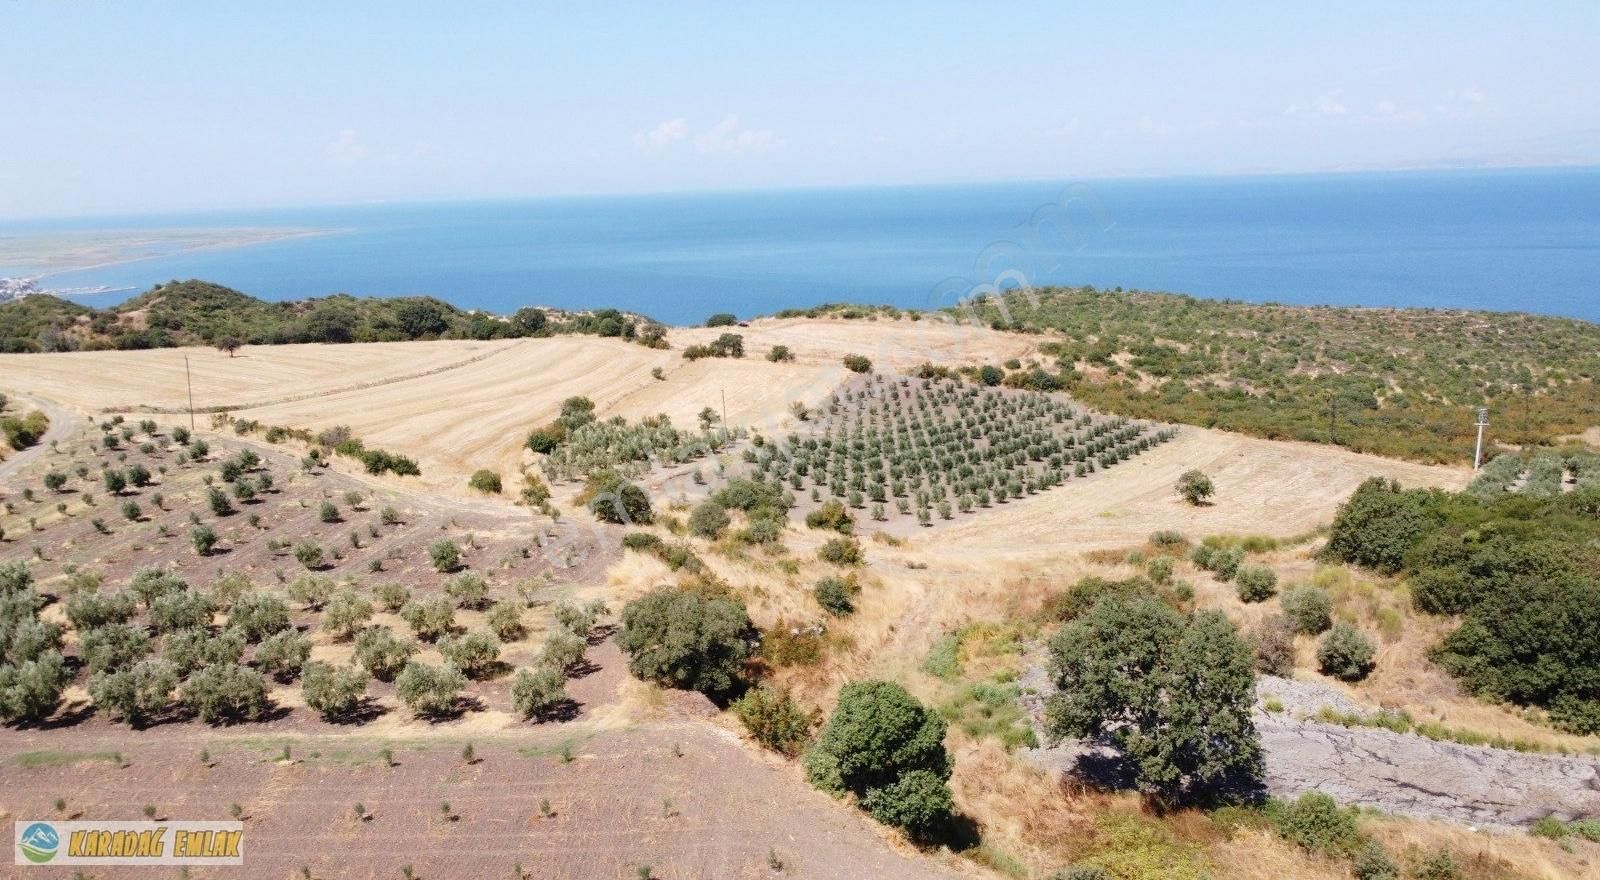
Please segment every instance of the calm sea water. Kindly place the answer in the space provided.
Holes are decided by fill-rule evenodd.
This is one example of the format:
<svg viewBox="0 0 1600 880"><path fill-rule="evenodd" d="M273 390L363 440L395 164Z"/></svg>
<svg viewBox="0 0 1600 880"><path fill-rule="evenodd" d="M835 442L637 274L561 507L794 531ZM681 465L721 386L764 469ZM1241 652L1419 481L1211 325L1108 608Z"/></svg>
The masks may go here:
<svg viewBox="0 0 1600 880"><path fill-rule="evenodd" d="M53 276L51 286L146 286L174 278L202 277L272 300L344 292L360 295L430 294L463 306L505 311L527 304L629 308L671 323L693 323L718 310L748 316L831 301L881 302L910 307L943 306L986 285L1065 283L1175 291L1210 297L1303 304L1392 305L1522 310L1600 320L1600 169L1396 173L848 189L346 207L12 224L0 232L125 228L277 226L333 229L330 235L227 250L184 254ZM109 306L118 296L95 296L84 301Z"/></svg>

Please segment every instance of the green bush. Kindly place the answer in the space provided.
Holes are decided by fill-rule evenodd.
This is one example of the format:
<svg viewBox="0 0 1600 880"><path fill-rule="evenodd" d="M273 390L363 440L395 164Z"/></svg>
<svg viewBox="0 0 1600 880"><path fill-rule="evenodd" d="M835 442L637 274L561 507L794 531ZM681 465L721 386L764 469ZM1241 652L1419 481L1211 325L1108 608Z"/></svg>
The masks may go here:
<svg viewBox="0 0 1600 880"><path fill-rule="evenodd" d="M626 525L648 524L653 521L653 513L648 495L642 488L612 471L602 471L589 478L584 494L586 498L585 504L590 513L603 522Z"/></svg>
<svg viewBox="0 0 1600 880"><path fill-rule="evenodd" d="M1399 873L1398 867L1380 844L1375 841L1368 840L1357 851L1352 861L1352 874L1356 880L1397 880Z"/></svg>
<svg viewBox="0 0 1600 880"><path fill-rule="evenodd" d="M197 555L204 556L209 556L217 543L218 539L213 529L207 525L196 525L191 528L190 537L192 546Z"/></svg>
<svg viewBox="0 0 1600 880"><path fill-rule="evenodd" d="M831 500L824 503L817 509L806 515L806 525L811 528L836 531L844 535L850 535L853 531L854 521L842 502Z"/></svg>
<svg viewBox="0 0 1600 880"><path fill-rule="evenodd" d="M428 545L428 553L430 561L435 570L442 573L454 572L461 567L461 558L459 546L453 541L449 539L440 539Z"/></svg>
<svg viewBox="0 0 1600 880"><path fill-rule="evenodd" d="M748 691L744 696L732 703L731 709L754 739L769 749L793 757L802 751L816 722L815 713L806 711L794 700L786 688L764 684Z"/></svg>
<svg viewBox="0 0 1600 880"><path fill-rule="evenodd" d="M709 499L697 505L692 511L688 520L688 527L691 534L708 539L716 539L730 525L730 519L724 507L714 499Z"/></svg>
<svg viewBox="0 0 1600 880"><path fill-rule="evenodd" d="M402 584L391 582L387 582L378 586L375 590L375 596L383 609L390 612L398 612L411 598L411 591Z"/></svg>
<svg viewBox="0 0 1600 880"><path fill-rule="evenodd" d="M853 576L849 578L827 577L818 581L813 590L814 597L823 609L836 616L844 616L855 612L854 597L860 590Z"/></svg>
<svg viewBox="0 0 1600 880"><path fill-rule="evenodd" d="M1365 678L1374 666L1375 649L1371 641L1362 633L1350 624L1341 622L1336 624L1322 637L1317 650L1319 667L1323 673L1348 681L1355 681Z"/></svg>
<svg viewBox="0 0 1600 880"><path fill-rule="evenodd" d="M314 611L321 610L333 595L337 584L330 578L312 575L302 575L291 582L288 588L288 594L291 599L301 604L305 609Z"/></svg>
<svg viewBox="0 0 1600 880"><path fill-rule="evenodd" d="M324 719L334 721L349 717L360 705L367 689L367 676L358 669L347 667L337 667L321 662L310 662L304 667L302 679L302 694L307 706L319 712Z"/></svg>
<svg viewBox="0 0 1600 880"><path fill-rule="evenodd" d="M866 559L860 544L854 538L842 537L829 540L819 548L817 555L822 561L839 566L854 566L863 564Z"/></svg>
<svg viewBox="0 0 1600 880"><path fill-rule="evenodd" d="M1390 574L1400 571L1407 553L1441 522L1440 508L1444 500L1444 493L1428 490L1403 491L1396 482L1371 477L1363 483L1337 513L1323 553L1329 558Z"/></svg>
<svg viewBox="0 0 1600 880"><path fill-rule="evenodd" d="M1286 591L1279 600L1284 613L1293 624L1296 632L1311 635L1316 635L1326 631L1332 624L1332 600L1326 591L1315 586L1303 585Z"/></svg>
<svg viewBox="0 0 1600 880"><path fill-rule="evenodd" d="M1318 792L1307 792L1289 804L1281 805L1271 813L1279 835L1309 851L1332 856L1343 856L1352 852L1360 840L1354 811L1341 809L1331 796Z"/></svg>
<svg viewBox="0 0 1600 880"><path fill-rule="evenodd" d="M1277 576L1273 570L1265 566L1251 564L1241 566L1235 574L1234 579L1239 598L1246 603L1262 602L1276 594Z"/></svg>
<svg viewBox="0 0 1600 880"><path fill-rule="evenodd" d="M461 671L447 664L438 667L412 661L406 665L396 678L397 694L400 700L418 716L431 717L443 716L455 712L459 692L466 686L467 680Z"/></svg>
<svg viewBox="0 0 1600 880"><path fill-rule="evenodd" d="M910 771L884 786L868 790L861 801L862 807L879 822L901 829L915 839L930 839L948 820L954 810L953 796L944 778L931 771L918 769Z"/></svg>
<svg viewBox="0 0 1600 880"><path fill-rule="evenodd" d="M705 327L712 328L724 326L735 326L738 322L736 316L730 313L717 313L710 316L705 323Z"/></svg>
<svg viewBox="0 0 1600 880"><path fill-rule="evenodd" d="M545 716L569 701L565 686L565 676L560 670L547 665L539 665L532 669L519 670L512 683L511 691L514 710L525 719Z"/></svg>
<svg viewBox="0 0 1600 880"><path fill-rule="evenodd" d="M660 546L662 542L658 536L647 532L636 531L627 533L622 540L622 546L626 549L642 552L651 551Z"/></svg>
<svg viewBox="0 0 1600 880"><path fill-rule="evenodd" d="M784 362L792 362L794 359L794 355L787 345L778 344L771 347L766 357L769 362L779 363Z"/></svg>
<svg viewBox="0 0 1600 880"><path fill-rule="evenodd" d="M503 599L493 604L485 615L485 623L500 641L504 643L515 641L525 633L522 618L523 609L519 603Z"/></svg>
<svg viewBox="0 0 1600 880"><path fill-rule="evenodd" d="M362 630L355 638L353 660L379 681L392 681L407 664L417 649L413 643L399 639L386 627L377 627Z"/></svg>
<svg viewBox="0 0 1600 880"><path fill-rule="evenodd" d="M257 648L254 657L257 668L281 681L290 681L299 675L311 652L311 643L308 637L294 629L286 629L266 638Z"/></svg>
<svg viewBox="0 0 1600 880"><path fill-rule="evenodd" d="M500 494L503 488L501 477L497 472L487 469L479 469L473 473L469 479L469 488L484 494Z"/></svg>
<svg viewBox="0 0 1600 880"><path fill-rule="evenodd" d="M189 675L180 688L179 700L203 721L208 724L223 720L256 719L267 707L267 687L260 674L240 665L228 663L209 665Z"/></svg>
<svg viewBox="0 0 1600 880"><path fill-rule="evenodd" d="M304 540L295 545L293 553L297 561L307 570L315 570L324 566L324 551L319 545L310 540Z"/></svg>
<svg viewBox="0 0 1600 880"><path fill-rule="evenodd" d="M752 653L754 628L743 603L730 597L713 596L661 587L627 604L622 611L622 628L616 640L628 657L630 673L639 678L671 687L696 690L716 696L734 689L740 680L743 662Z"/></svg>
<svg viewBox="0 0 1600 880"><path fill-rule="evenodd" d="M848 354L843 357L842 362L844 366L852 372L861 373L867 373L872 371L872 362L864 356L857 354Z"/></svg>
<svg viewBox="0 0 1600 880"><path fill-rule="evenodd" d="M558 670L564 673L580 664L584 659L586 644L582 638L570 631L558 630L549 636L542 647L538 662L542 666Z"/></svg>
<svg viewBox="0 0 1600 880"><path fill-rule="evenodd" d="M897 684L883 681L863 681L846 684L839 694L837 706L804 760L808 777L814 786L839 795L848 791L860 798L865 809L880 820L904 829L915 836L924 836L949 816L952 807L947 784L953 763L943 744L946 723Z"/></svg>
<svg viewBox="0 0 1600 880"><path fill-rule="evenodd" d="M1425 859L1415 870L1414 874L1415 880L1463 880L1465 875L1452 854L1446 850L1442 850Z"/></svg>

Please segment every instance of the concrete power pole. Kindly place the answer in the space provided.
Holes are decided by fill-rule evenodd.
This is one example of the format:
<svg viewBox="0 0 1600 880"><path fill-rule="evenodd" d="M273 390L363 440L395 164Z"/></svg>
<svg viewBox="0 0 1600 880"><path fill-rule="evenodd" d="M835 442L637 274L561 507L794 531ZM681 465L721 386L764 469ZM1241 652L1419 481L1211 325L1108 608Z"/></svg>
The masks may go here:
<svg viewBox="0 0 1600 880"><path fill-rule="evenodd" d="M195 414L192 390L192 378L190 373L189 360L186 354L184 357L186 374L186 384L188 389L189 407L189 411L191 418L191 432L195 432Z"/></svg>
<svg viewBox="0 0 1600 880"><path fill-rule="evenodd" d="M1475 425L1477 429L1477 437L1474 461L1474 471L1478 470L1482 465L1483 443L1485 429L1488 425L1488 409L1480 406L1477 410L1477 417Z"/></svg>

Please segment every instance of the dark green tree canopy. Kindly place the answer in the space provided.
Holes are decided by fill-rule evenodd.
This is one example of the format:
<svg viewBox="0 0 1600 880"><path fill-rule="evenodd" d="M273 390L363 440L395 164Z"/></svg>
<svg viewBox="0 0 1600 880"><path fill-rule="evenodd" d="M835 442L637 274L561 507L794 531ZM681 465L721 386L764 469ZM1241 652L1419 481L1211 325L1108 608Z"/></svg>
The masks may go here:
<svg viewBox="0 0 1600 880"><path fill-rule="evenodd" d="M1057 690L1047 704L1047 730L1057 738L1106 736L1132 760L1139 789L1172 804L1214 798L1240 786L1253 786L1262 772L1261 746L1250 715L1254 692L1253 651L1221 613L1208 612L1187 618L1157 599L1109 593L1083 616L1064 626L1049 642L1049 670Z"/></svg>
<svg viewBox="0 0 1600 880"><path fill-rule="evenodd" d="M626 605L622 613L622 628L617 640L629 659L629 671L638 678L677 688L697 690L710 695L724 695L736 690L741 680L743 663L753 649L755 630L744 605L736 599L662 587Z"/></svg>

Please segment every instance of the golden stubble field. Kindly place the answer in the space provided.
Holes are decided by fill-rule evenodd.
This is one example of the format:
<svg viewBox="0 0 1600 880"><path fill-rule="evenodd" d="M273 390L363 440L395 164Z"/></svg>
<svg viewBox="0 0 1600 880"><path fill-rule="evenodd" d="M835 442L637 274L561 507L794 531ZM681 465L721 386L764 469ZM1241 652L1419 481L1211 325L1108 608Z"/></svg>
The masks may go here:
<svg viewBox="0 0 1600 880"><path fill-rule="evenodd" d="M983 363L1028 355L1030 341L984 329L933 322L788 319L753 322L749 327L674 330L669 336L673 350L653 350L619 340L572 336L541 339L246 347L236 358L208 348L0 356L0 387L37 395L91 415L152 409L169 417L187 412L189 379L198 410L224 408L239 418L309 429L348 424L366 443L416 457L424 472L422 484L432 490L464 492L466 477L479 468L493 468L509 478L518 470L527 431L555 417L564 398L582 395L594 400L601 415L634 418L666 412L679 427L692 426L702 408L725 412L729 423L772 433L792 423L792 403L814 404L846 377L840 360L846 353L864 354L886 369L909 369L927 360L946 364ZM711 340L724 331L744 335L746 358L687 361L680 355L684 346ZM795 361L770 364L764 356L778 343L790 347Z"/></svg>

